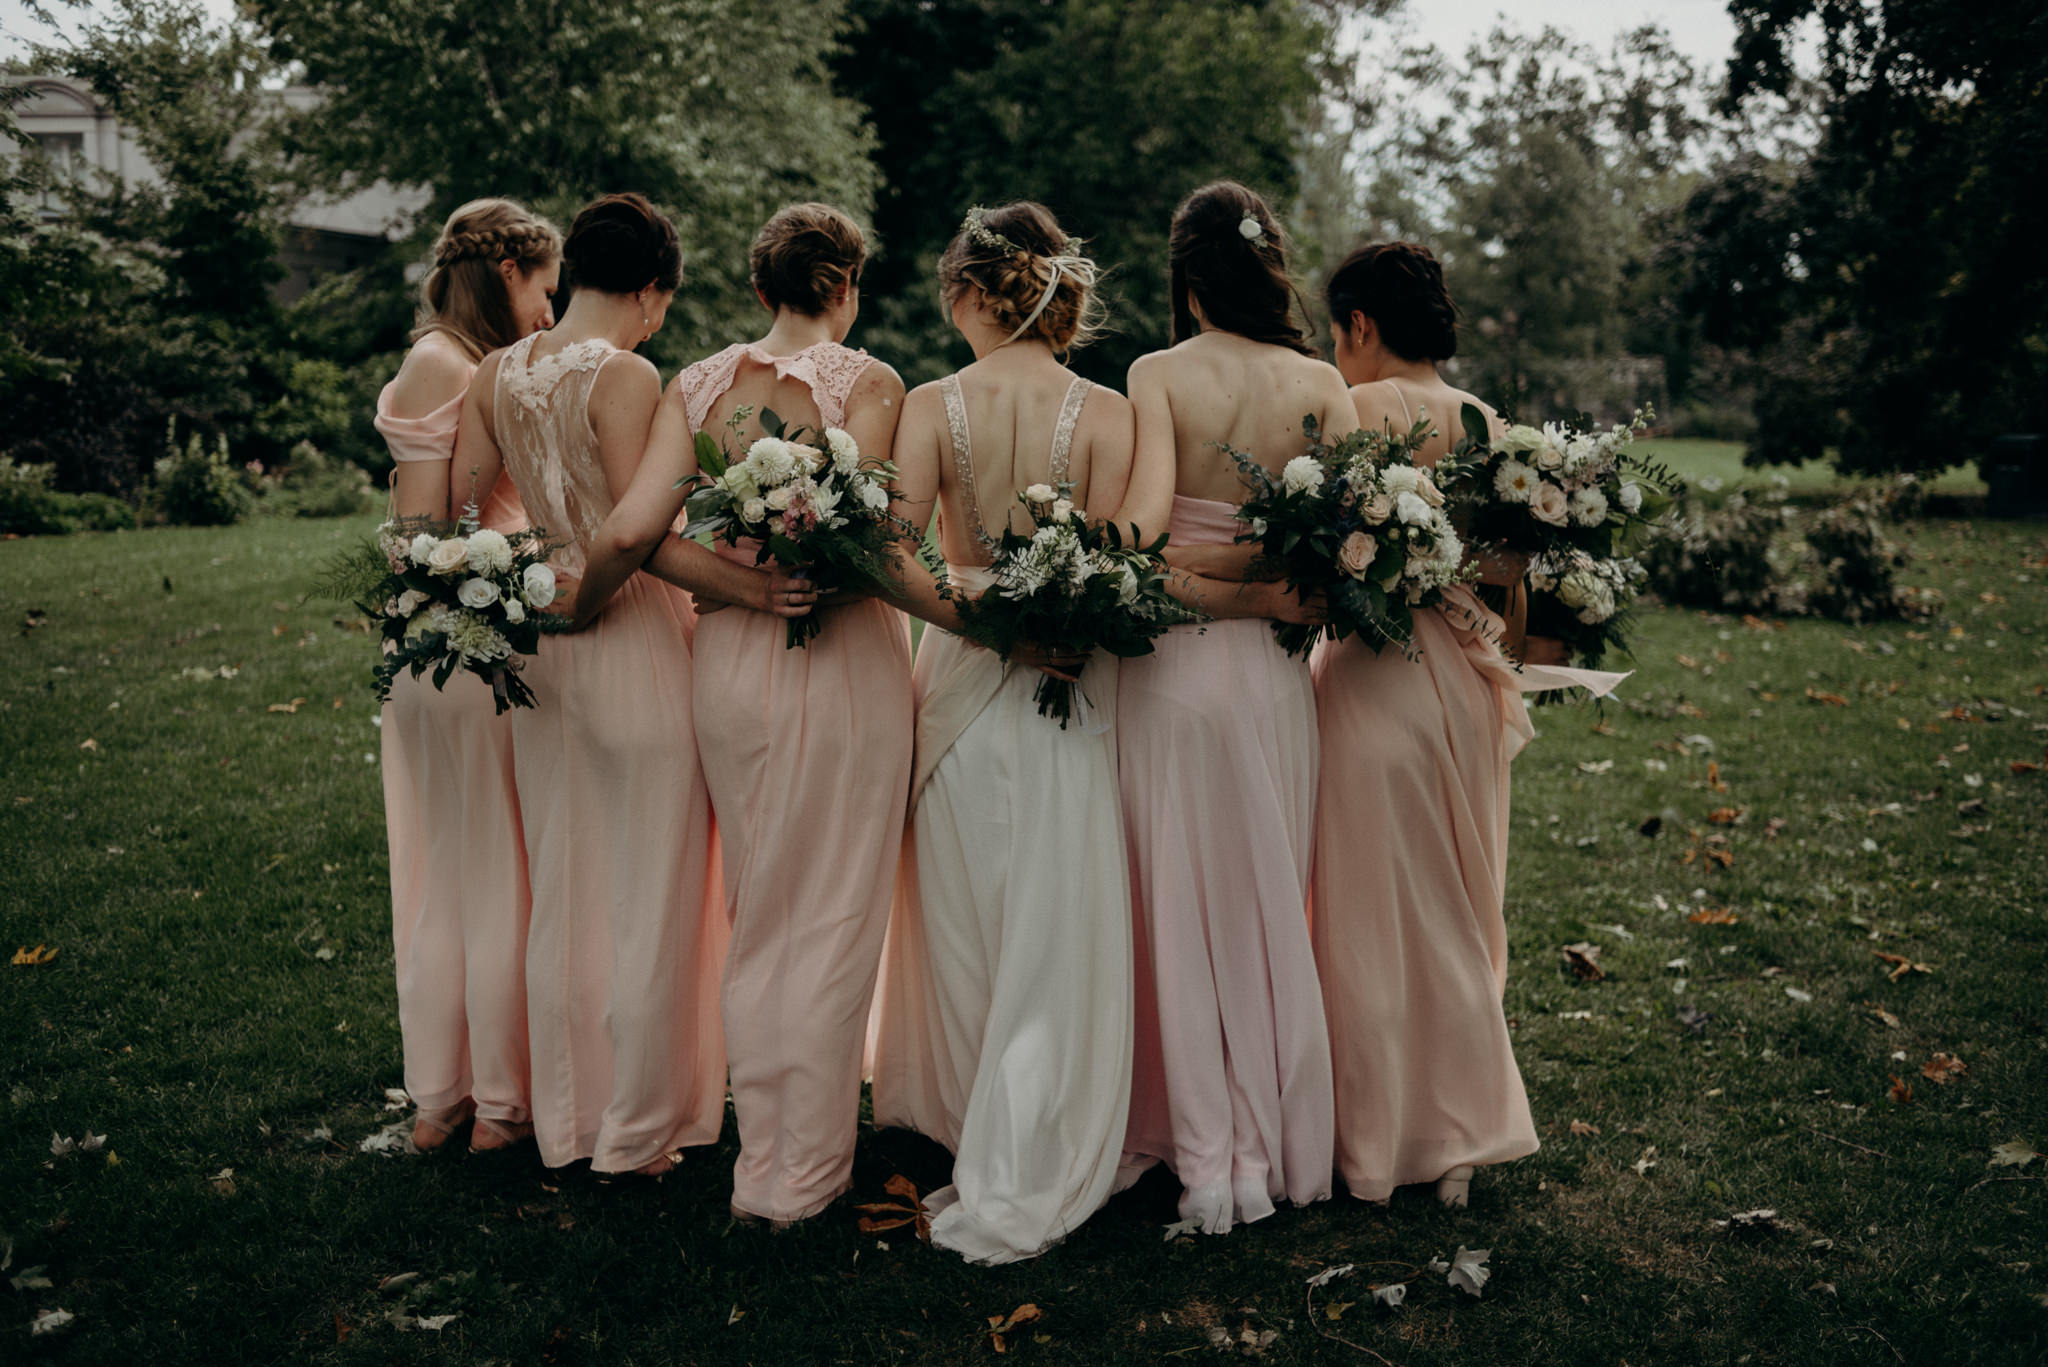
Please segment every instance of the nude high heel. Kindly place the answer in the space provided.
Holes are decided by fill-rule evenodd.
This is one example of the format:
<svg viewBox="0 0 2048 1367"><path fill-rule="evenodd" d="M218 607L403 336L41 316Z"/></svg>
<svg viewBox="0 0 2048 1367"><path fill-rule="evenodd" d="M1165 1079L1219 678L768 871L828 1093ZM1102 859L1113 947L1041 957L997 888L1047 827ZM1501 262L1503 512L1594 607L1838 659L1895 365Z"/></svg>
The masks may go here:
<svg viewBox="0 0 2048 1367"><path fill-rule="evenodd" d="M1444 1207L1452 1209L1463 1209L1468 1207L1470 1186L1475 1170L1472 1165L1461 1165L1446 1172L1439 1180L1436 1188L1438 1200Z"/></svg>

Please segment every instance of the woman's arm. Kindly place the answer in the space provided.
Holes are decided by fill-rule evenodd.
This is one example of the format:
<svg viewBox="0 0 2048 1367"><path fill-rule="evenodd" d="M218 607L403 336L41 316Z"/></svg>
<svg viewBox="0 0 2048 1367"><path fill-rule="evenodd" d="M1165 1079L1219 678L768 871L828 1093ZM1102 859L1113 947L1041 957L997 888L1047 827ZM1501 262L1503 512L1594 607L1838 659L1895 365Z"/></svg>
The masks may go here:
<svg viewBox="0 0 2048 1367"><path fill-rule="evenodd" d="M925 385L903 400L901 421L894 434L893 459L899 472L891 490L891 512L906 524L893 549L899 589L886 595L896 606L930 624L957 633L962 623L956 606L939 594L937 582L917 554L935 515L940 485L940 427L945 420L937 385Z"/></svg>
<svg viewBox="0 0 2048 1367"><path fill-rule="evenodd" d="M493 402L498 368L503 352L488 355L471 378L464 401L455 450L448 474L447 506L442 514L451 521L459 517L469 503L480 503L495 487L502 473L502 456L495 438Z"/></svg>
<svg viewBox="0 0 2048 1367"><path fill-rule="evenodd" d="M1131 467L1122 501L1108 520L1120 523L1127 540L1142 545L1168 529L1178 474L1174 423L1166 382L1166 354L1156 353L1141 358L1131 366L1128 379L1129 399L1133 417L1133 439Z"/></svg>

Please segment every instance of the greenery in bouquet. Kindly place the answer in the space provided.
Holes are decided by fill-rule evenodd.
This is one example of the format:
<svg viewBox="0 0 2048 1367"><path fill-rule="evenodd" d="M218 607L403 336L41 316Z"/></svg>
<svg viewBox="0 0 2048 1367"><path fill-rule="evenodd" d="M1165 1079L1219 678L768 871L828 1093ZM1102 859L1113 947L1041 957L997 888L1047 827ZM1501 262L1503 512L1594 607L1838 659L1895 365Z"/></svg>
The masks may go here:
<svg viewBox="0 0 2048 1367"><path fill-rule="evenodd" d="M1646 529L1671 511L1676 478L1660 464L1626 451L1654 418L1652 410L1638 410L1630 422L1599 431L1584 417L1568 422L1510 425L1498 440L1491 440L1484 413L1467 404L1460 415L1465 434L1439 468L1439 476L1452 491L1455 514L1473 542L1532 555L1573 549L1603 560L1632 553Z"/></svg>
<svg viewBox="0 0 2048 1367"><path fill-rule="evenodd" d="M764 436L750 444L744 457L731 457L709 433L698 432L695 447L698 469L686 506L685 538L716 537L735 547L747 539L757 543L756 565L772 559L789 569L800 570L822 591L884 592L894 588L893 547L916 530L890 512L889 485L898 474L893 462L864 458L854 437L840 428L789 428L773 410L763 408L759 419ZM822 630L820 615L815 612L787 622L786 649L804 646ZM754 411L743 405L726 425L736 434Z"/></svg>
<svg viewBox="0 0 2048 1367"><path fill-rule="evenodd" d="M1465 564L1465 546L1446 509L1446 498L1432 472L1417 465L1413 456L1434 429L1425 419L1406 432L1361 430L1326 443L1313 416L1302 420L1306 449L1275 475L1249 454L1225 447L1251 492L1237 512L1245 526L1236 539L1260 547L1254 573L1276 572L1298 594L1323 593L1328 599L1330 620L1326 627L1275 622L1275 635L1290 655L1306 655L1325 634L1340 641L1356 634L1377 652L1389 643L1411 649L1415 610L1438 605L1447 587L1476 578L1476 571Z"/></svg>
<svg viewBox="0 0 2048 1367"><path fill-rule="evenodd" d="M963 621L961 635L1009 659L1020 646L1030 645L1057 655L1086 656L1098 648L1123 659L1152 653L1155 639L1171 627L1198 619L1167 593L1168 570L1160 554L1168 542L1164 533L1148 545L1126 545L1119 525L1092 522L1071 502L1071 483L1031 485L1018 496L1035 524L1029 534L1006 528L989 567L994 583L980 596L965 595L941 576L940 593L957 604ZM1044 674L1034 694L1041 715L1054 717L1065 730L1074 713L1075 684Z"/></svg>
<svg viewBox="0 0 2048 1367"><path fill-rule="evenodd" d="M556 598L556 579L547 559L555 545L540 528L508 534L479 526L476 504L470 504L454 527L431 518L393 519L380 526L374 540L329 567L324 596L351 601L376 624L388 649L373 669L373 683L380 700L388 699L392 684L403 671L417 678L430 671L437 691L460 668L491 684L497 713L514 706L535 706L535 695L520 676L520 656L536 655L542 632L567 628L565 620L544 611Z"/></svg>
<svg viewBox="0 0 2048 1367"><path fill-rule="evenodd" d="M1528 634L1561 640L1570 665L1596 666L1608 650L1629 653L1629 630L1633 622L1632 605L1649 579L1646 568L1632 557L1596 557L1578 550L1558 550L1538 556L1531 562L1527 580L1530 591Z"/></svg>

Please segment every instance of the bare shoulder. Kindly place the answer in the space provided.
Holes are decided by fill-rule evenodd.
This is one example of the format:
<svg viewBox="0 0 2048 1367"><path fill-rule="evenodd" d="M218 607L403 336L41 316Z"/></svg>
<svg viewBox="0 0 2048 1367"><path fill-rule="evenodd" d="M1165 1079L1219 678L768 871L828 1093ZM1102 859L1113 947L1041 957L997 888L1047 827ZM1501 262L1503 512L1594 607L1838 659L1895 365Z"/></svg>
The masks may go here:
<svg viewBox="0 0 2048 1367"><path fill-rule="evenodd" d="M1132 402L1124 393L1100 384L1092 384L1088 390L1082 410L1082 422L1092 424L1128 422L1134 410Z"/></svg>
<svg viewBox="0 0 2048 1367"><path fill-rule="evenodd" d="M1346 395L1353 406L1361 425L1373 429L1380 429L1390 422L1405 427L1408 411L1403 405L1397 389L1391 381L1376 381L1350 387Z"/></svg>
<svg viewBox="0 0 2048 1367"><path fill-rule="evenodd" d="M660 397L662 388L658 371L652 362L636 353L620 350L606 357L600 364L592 389L592 401L613 402L642 400L651 407Z"/></svg>
<svg viewBox="0 0 2048 1367"><path fill-rule="evenodd" d="M899 373L886 362L877 359L871 361L862 371L849 396L849 405L878 400L895 403L904 401L906 386Z"/></svg>
<svg viewBox="0 0 2048 1367"><path fill-rule="evenodd" d="M1142 389L1159 389L1167 383L1175 368L1175 358L1170 350L1162 350L1149 353L1136 359L1130 367L1127 379L1127 390L1134 395Z"/></svg>
<svg viewBox="0 0 2048 1367"><path fill-rule="evenodd" d="M442 333L434 332L422 338L407 354L393 382L390 405L394 417L417 418L439 409L463 394L478 366L459 345Z"/></svg>

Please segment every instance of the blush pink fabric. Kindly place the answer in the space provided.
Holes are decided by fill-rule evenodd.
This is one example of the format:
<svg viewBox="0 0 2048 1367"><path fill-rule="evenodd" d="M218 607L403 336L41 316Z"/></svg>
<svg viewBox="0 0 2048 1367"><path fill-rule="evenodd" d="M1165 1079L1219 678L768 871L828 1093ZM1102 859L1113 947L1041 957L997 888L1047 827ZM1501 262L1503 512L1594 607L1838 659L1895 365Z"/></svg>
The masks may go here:
<svg viewBox="0 0 2048 1367"><path fill-rule="evenodd" d="M1533 1153L1539 1145L1500 1002L1508 968L1504 908L1511 759L1532 734L1516 673L1497 647L1500 621L1462 586L1446 608L1416 614L1417 661L1391 648L1378 655L1356 640L1323 644L1314 659L1323 754L1313 884L1313 937L1329 1023L1336 1084L1338 1166L1354 1196L1381 1202L1399 1185L1435 1181L1456 1166L1499 1162Z"/></svg>
<svg viewBox="0 0 2048 1367"><path fill-rule="evenodd" d="M1169 1162L1184 1186L1180 1214L1216 1234L1271 1214L1278 1198L1305 1204L1331 1195L1333 1106L1329 1043L1305 912L1318 764L1315 700L1307 662L1287 657L1264 620L1232 620L1171 629L1150 655L1123 662L1118 700L1120 781L1132 873L1137 971L1136 1050L1126 1152ZM1176 545L1220 544L1236 535L1233 505L1176 496L1169 531Z"/></svg>
<svg viewBox="0 0 2048 1367"><path fill-rule="evenodd" d="M422 1111L438 1111L473 1097L479 1116L510 1122L525 1121L530 1111L524 962L529 914L529 893L520 814L514 789L512 720L496 714L489 686L463 671L437 691L429 679L400 675L382 712L380 742L393 900L393 935L405 1086ZM418 419L391 416L388 385L379 398L375 423L397 461L451 460L463 396ZM523 527L526 519L508 482L501 480L484 510L483 524L505 532Z"/></svg>
<svg viewBox="0 0 2048 1367"><path fill-rule="evenodd" d="M863 1044L894 890L907 804L914 724L909 621L899 610L871 599L823 610L822 629L805 648L788 649L783 618L737 607L706 615L696 630L692 687L695 726L718 824L731 938L722 991L727 1064L740 1141L731 1205L747 1214L791 1221L815 1214L848 1188L859 1119ZM699 429L745 358L805 381L827 426L844 421L846 397L871 358L824 343L788 358L738 346L688 368L679 379L689 415ZM749 546L718 551L734 561L754 565L755 549Z"/></svg>
<svg viewBox="0 0 2048 1367"><path fill-rule="evenodd" d="M724 1071L716 992L727 933L713 893L713 831L691 716L691 605L682 591L638 574L622 588L592 628L574 635L548 635L525 670L540 705L513 711L515 768L534 894L527 967L536 1138L544 1161L553 1166L588 1158L596 1171L630 1171L678 1147L714 1142L723 1126ZM553 558L565 587L585 563L588 539L612 507L588 417L588 396L602 366L618 352L601 342L570 344L529 365L534 337L512 346L501 361L493 414L507 474L552 534L569 541Z"/></svg>

